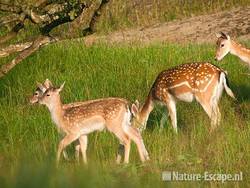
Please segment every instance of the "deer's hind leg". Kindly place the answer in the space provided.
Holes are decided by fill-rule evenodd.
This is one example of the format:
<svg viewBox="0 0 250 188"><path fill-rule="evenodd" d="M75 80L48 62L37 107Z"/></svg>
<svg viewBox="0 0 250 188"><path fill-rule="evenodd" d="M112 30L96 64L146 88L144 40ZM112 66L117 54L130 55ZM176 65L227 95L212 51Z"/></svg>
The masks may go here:
<svg viewBox="0 0 250 188"><path fill-rule="evenodd" d="M118 148L116 161L117 165L118 163L119 165L122 159L122 155L123 157L125 153L125 146L121 143L120 143Z"/></svg>
<svg viewBox="0 0 250 188"><path fill-rule="evenodd" d="M204 93L200 94L197 94L196 96L196 100L200 103L204 110L207 114L210 119L211 123L211 125L210 132L211 132L216 128L220 121L220 113L218 105L218 100L215 100L211 94L210 96Z"/></svg>
<svg viewBox="0 0 250 188"><path fill-rule="evenodd" d="M82 135L82 137L81 135L79 139L81 151L83 160L84 163L87 164L87 157L86 153L88 140L87 137L87 135Z"/></svg>
<svg viewBox="0 0 250 188"><path fill-rule="evenodd" d="M160 122L160 129L162 130L163 129L165 124L166 124L169 114L168 113L167 107L164 105L162 116Z"/></svg>
<svg viewBox="0 0 250 188"><path fill-rule="evenodd" d="M166 106L168 110L168 112L170 116L171 122L174 129L175 133L177 133L177 121L176 108L176 104L175 100L173 96L169 94L165 94L167 95L163 95L165 96L161 99L162 101Z"/></svg>

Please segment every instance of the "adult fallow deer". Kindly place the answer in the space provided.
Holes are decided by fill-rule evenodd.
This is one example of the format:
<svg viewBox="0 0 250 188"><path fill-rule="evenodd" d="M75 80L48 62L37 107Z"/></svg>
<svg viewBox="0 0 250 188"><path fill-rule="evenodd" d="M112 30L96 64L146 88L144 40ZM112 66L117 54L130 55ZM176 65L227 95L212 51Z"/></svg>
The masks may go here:
<svg viewBox="0 0 250 188"><path fill-rule="evenodd" d="M142 130L146 128L146 125L149 115L154 108L155 102L159 102L164 105L167 109L169 113L171 119L172 125L177 134L176 103L178 100L187 102L191 102L195 99L198 101L208 115L211 120L211 131L215 129L216 125L219 124L221 116L218 105L219 100L222 94L223 89L225 89L227 94L233 98L235 98L233 93L228 86L227 82L226 73L221 69L212 64L208 63L192 63L188 64L183 64L174 68L169 69L164 71L159 74L154 83L143 106L140 109L139 105L134 105L132 106L135 117L133 121L134 126L138 127ZM166 119L164 115L162 119ZM165 121L161 121L162 124Z"/></svg>

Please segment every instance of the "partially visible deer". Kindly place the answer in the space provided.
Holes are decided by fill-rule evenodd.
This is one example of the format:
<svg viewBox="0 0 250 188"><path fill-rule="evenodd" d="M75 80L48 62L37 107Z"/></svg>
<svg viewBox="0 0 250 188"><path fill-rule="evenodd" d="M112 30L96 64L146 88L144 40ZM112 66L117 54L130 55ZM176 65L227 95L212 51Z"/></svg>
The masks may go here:
<svg viewBox="0 0 250 188"><path fill-rule="evenodd" d="M222 32L216 34L217 38L218 38L216 43L217 45L217 47L215 59L219 61L223 59L223 57L230 53L237 56L243 61L246 62L250 67L250 49L248 49L239 44L230 38L230 36Z"/></svg>
<svg viewBox="0 0 250 188"><path fill-rule="evenodd" d="M87 105L83 105L75 106L64 109L60 97L60 92L62 91L64 84L62 84L59 89L53 87L46 90L42 97L38 100L40 104L43 104L47 106L51 114L52 119L56 125L58 129L65 133L66 136L60 141L57 153L57 162L59 162L61 153L67 146L76 140L79 140L82 153L83 153L83 159L86 163L87 135L95 131L101 131L105 128L116 135L122 145L124 145L124 163L129 163L130 144L131 140L135 142L142 162L149 159L147 150L144 145L143 140L139 131L135 128L130 125L131 117L131 113L129 108L129 104L127 100L120 98L107 98L90 101Z"/></svg>
<svg viewBox="0 0 250 188"><path fill-rule="evenodd" d="M132 106L135 117L132 124L142 130L146 128L146 125L149 115L154 108L155 102L159 102L164 105L167 109L169 113L171 119L172 125L177 134L176 103L178 100L188 102L192 102L194 98L199 102L211 120L211 127L210 131L214 130L219 123L221 118L221 115L219 110L218 103L224 88L227 94L233 98L235 98L233 93L227 84L226 73L221 69L209 63L192 63L188 64L183 64L174 68L166 70L160 73L156 79L153 85L143 106L140 108L138 104ZM164 121L161 121L161 128L163 125ZM164 115L162 119L166 119Z"/></svg>
<svg viewBox="0 0 250 188"><path fill-rule="evenodd" d="M46 90L52 87L53 87L53 85L49 79L46 79L44 83L37 83L37 88L34 93L32 97L29 100L31 104L38 103L39 98L41 98L43 94L44 94ZM66 109L70 107L77 106L84 104L86 102L74 102L76 103L65 104L64 103L63 108ZM77 142L75 146L75 156L77 160L78 161L79 161L80 149L80 145L78 141ZM64 158L68 160L69 160L68 156L65 150L64 149L63 154Z"/></svg>

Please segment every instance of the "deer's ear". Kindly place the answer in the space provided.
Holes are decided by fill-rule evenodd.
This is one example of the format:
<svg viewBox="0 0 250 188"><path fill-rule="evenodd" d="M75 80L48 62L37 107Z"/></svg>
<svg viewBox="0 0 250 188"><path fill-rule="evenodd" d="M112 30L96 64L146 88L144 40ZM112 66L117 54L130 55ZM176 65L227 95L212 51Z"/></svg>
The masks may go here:
<svg viewBox="0 0 250 188"><path fill-rule="evenodd" d="M226 34L227 40L230 40L230 36Z"/></svg>
<svg viewBox="0 0 250 188"><path fill-rule="evenodd" d="M224 33L225 32L221 32L219 33L221 38L225 39L230 40L230 36Z"/></svg>
<svg viewBox="0 0 250 188"><path fill-rule="evenodd" d="M36 84L39 89L43 92L47 91L46 90L46 89L43 84L42 84L38 82Z"/></svg>
<svg viewBox="0 0 250 188"><path fill-rule="evenodd" d="M139 110L140 104L139 102L136 98L135 103L135 104Z"/></svg>
<svg viewBox="0 0 250 188"><path fill-rule="evenodd" d="M44 85L46 88L50 88L53 87L52 82L48 79L46 79L44 83Z"/></svg>
<svg viewBox="0 0 250 188"><path fill-rule="evenodd" d="M217 33L215 34L217 38L220 38L222 36L221 33Z"/></svg>
<svg viewBox="0 0 250 188"><path fill-rule="evenodd" d="M64 87L65 83L65 80L62 85L61 84L60 89L59 87L57 91L60 92L61 92Z"/></svg>
<svg viewBox="0 0 250 188"><path fill-rule="evenodd" d="M138 106L137 108L136 104L133 103L131 107L131 111L134 117L135 115L136 117L136 115L139 111Z"/></svg>

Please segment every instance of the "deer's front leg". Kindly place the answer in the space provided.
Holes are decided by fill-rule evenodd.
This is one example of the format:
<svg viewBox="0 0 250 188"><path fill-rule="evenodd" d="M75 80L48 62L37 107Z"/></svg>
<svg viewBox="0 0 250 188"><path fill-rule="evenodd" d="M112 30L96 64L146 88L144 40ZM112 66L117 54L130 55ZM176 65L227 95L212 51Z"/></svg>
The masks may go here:
<svg viewBox="0 0 250 188"><path fill-rule="evenodd" d="M58 147L57 156L57 165L59 164L61 152L70 144L78 138L79 138L79 135L71 134L70 135L66 135L60 142Z"/></svg>
<svg viewBox="0 0 250 188"><path fill-rule="evenodd" d="M63 150L63 156L65 160L69 161L69 158L67 153L66 150Z"/></svg>

